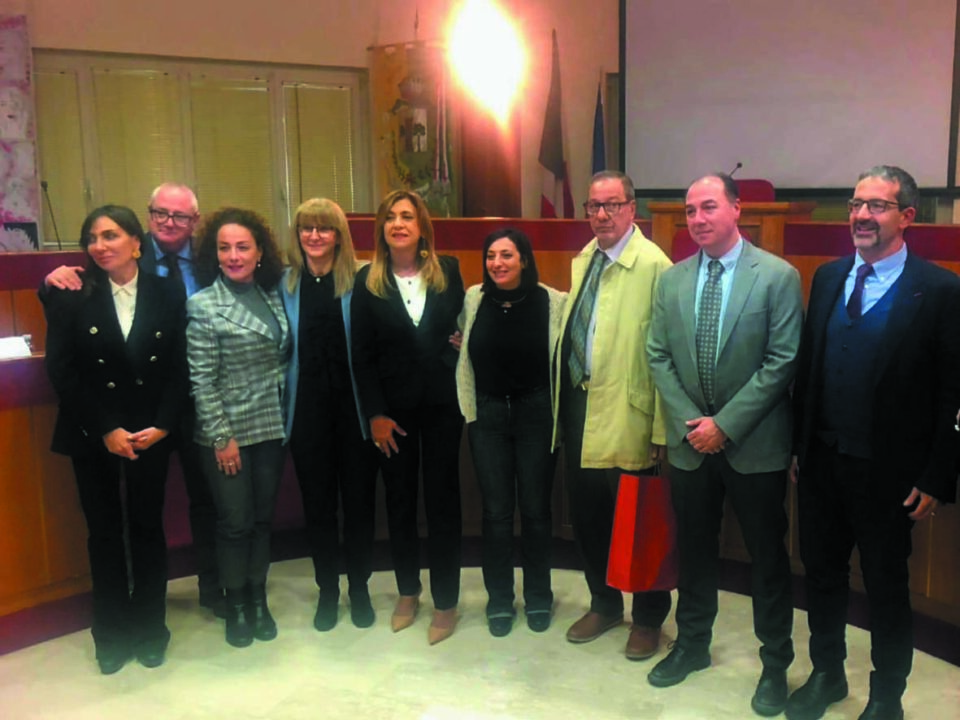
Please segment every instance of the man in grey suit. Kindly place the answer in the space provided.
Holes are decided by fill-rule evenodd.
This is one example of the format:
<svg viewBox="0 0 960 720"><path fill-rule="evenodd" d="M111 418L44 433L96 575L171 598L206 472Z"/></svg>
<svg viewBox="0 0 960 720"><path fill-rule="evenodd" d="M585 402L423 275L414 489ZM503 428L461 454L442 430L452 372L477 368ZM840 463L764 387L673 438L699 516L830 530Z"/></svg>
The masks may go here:
<svg viewBox="0 0 960 720"><path fill-rule="evenodd" d="M717 611L719 536L725 495L729 495L752 560L752 590L755 632L761 643L763 671L751 704L756 713L767 717L781 713L787 701L786 669L793 660L791 574L783 539L788 525L784 505L791 454L791 417L789 386L793 379L802 323L802 297L799 275L791 265L742 239L738 226L740 206L736 184L728 175L708 175L691 184L686 196L686 223L701 252L666 271L659 284L647 346L653 377L665 407L673 503L677 514L680 563L677 612L678 638L671 653L648 673L653 686L666 687L680 683L692 672L709 667L712 627Z"/></svg>

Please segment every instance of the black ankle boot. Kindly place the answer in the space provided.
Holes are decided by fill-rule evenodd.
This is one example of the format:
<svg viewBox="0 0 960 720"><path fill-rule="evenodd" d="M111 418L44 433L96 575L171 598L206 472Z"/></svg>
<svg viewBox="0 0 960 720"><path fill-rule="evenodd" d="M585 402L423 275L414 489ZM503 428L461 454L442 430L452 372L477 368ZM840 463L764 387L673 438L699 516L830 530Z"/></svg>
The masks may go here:
<svg viewBox="0 0 960 720"><path fill-rule="evenodd" d="M227 589L225 601L226 616L225 637L228 644L239 648L246 647L252 644L254 636L253 626L248 619L246 609L246 592L242 589Z"/></svg>
<svg viewBox="0 0 960 720"><path fill-rule="evenodd" d="M261 641L269 641L277 637L277 625L268 608L266 597L265 584L248 585L249 598L248 607L249 616L248 620L252 626L253 637Z"/></svg>

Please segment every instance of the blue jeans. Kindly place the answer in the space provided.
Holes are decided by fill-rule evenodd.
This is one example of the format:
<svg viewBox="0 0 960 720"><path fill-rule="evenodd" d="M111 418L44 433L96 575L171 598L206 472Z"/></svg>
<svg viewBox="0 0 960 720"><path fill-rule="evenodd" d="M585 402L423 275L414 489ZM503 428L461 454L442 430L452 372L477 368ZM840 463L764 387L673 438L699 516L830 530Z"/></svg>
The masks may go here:
<svg viewBox="0 0 960 720"><path fill-rule="evenodd" d="M489 598L487 617L513 613L514 589L513 557L514 515L518 503L521 517L521 553L526 612L550 611L553 601L550 572L552 535L551 499L556 457L550 448L553 423L549 388L543 388L518 398L501 398L477 394L477 420L468 425L468 436L483 503L483 534L482 571Z"/></svg>

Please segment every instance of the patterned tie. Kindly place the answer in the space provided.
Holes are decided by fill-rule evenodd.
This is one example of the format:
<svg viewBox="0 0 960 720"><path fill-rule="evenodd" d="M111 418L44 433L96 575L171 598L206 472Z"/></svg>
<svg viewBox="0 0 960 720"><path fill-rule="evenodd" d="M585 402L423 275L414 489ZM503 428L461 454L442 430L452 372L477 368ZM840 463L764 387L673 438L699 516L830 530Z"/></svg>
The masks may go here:
<svg viewBox="0 0 960 720"><path fill-rule="evenodd" d="M571 380L574 387L578 386L585 378L587 336L595 302L601 274L605 266L607 257L604 252L598 249L594 254L586 274L570 323L570 330L571 350L568 362Z"/></svg>
<svg viewBox="0 0 960 720"><path fill-rule="evenodd" d="M178 260L178 254L169 252L164 254L160 261L168 270L167 276L175 285L178 291L182 296L186 297L186 289L181 269Z"/></svg>
<svg viewBox="0 0 960 720"><path fill-rule="evenodd" d="M854 287L846 305L847 312L850 319L859 319L862 315L862 308L863 292L866 278L873 273L873 266L868 263L864 263L858 267Z"/></svg>
<svg viewBox="0 0 960 720"><path fill-rule="evenodd" d="M714 401L714 387L722 295L721 276L724 270L722 263L717 260L710 260L708 264L708 277L701 291L696 336L696 340L698 371L702 388L707 402L712 405Z"/></svg>

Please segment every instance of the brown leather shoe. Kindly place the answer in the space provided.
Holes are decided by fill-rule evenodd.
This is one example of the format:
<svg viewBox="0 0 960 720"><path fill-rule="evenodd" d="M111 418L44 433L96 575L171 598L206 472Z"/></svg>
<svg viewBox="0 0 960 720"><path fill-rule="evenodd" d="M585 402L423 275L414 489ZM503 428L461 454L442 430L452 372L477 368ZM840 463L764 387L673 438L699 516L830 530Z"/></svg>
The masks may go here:
<svg viewBox="0 0 960 720"><path fill-rule="evenodd" d="M398 632L409 627L413 624L417 614L419 606L419 595L407 596L401 595L398 599L395 609L391 618L391 625L393 632Z"/></svg>
<svg viewBox="0 0 960 720"><path fill-rule="evenodd" d="M636 661L648 659L656 654L659 647L661 635L661 629L644 626L632 625L628 641L626 645L625 654L626 658L630 660Z"/></svg>
<svg viewBox="0 0 960 720"><path fill-rule="evenodd" d="M566 634L566 639L572 643L584 643L592 641L607 631L622 624L624 616L604 616L597 612L589 611L569 628Z"/></svg>
<svg viewBox="0 0 960 720"><path fill-rule="evenodd" d="M450 637L454 633L458 619L456 607L445 610L434 610L433 616L430 627L428 629L428 643L432 646Z"/></svg>

